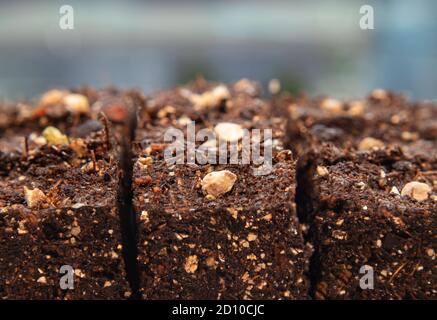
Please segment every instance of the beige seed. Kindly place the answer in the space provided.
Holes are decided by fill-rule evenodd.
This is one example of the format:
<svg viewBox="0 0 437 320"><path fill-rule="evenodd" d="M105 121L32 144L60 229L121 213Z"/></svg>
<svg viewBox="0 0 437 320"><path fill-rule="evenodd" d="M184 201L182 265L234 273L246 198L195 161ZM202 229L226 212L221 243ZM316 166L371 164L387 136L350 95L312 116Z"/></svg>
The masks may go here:
<svg viewBox="0 0 437 320"><path fill-rule="evenodd" d="M379 149L384 147L384 143L381 140L370 137L366 137L359 143L358 148L359 150L363 151L367 151L375 149Z"/></svg>
<svg viewBox="0 0 437 320"><path fill-rule="evenodd" d="M327 98L322 101L320 107L324 110L331 113L341 113L343 110L343 103L335 99Z"/></svg>
<svg viewBox="0 0 437 320"><path fill-rule="evenodd" d="M433 190L430 186L425 183L420 182L416 181L412 181L412 182L407 183L402 190L401 193L402 196L409 196L409 197L418 201L423 201L427 199L428 199L429 193Z"/></svg>
<svg viewBox="0 0 437 320"><path fill-rule="evenodd" d="M414 141L418 139L419 137L418 133L417 132L413 132L405 131L401 133L401 138L405 141Z"/></svg>
<svg viewBox="0 0 437 320"><path fill-rule="evenodd" d="M359 116L363 114L365 109L364 102L359 100L357 100L349 103L349 108L347 112L349 115L354 116Z"/></svg>
<svg viewBox="0 0 437 320"><path fill-rule="evenodd" d="M88 103L88 98L83 95L79 94L68 94L70 95L66 95L63 99L63 102L65 105L68 111L74 114L84 114L89 112L90 110L89 101Z"/></svg>
<svg viewBox="0 0 437 320"><path fill-rule="evenodd" d="M215 197L217 197L225 193L229 192L232 188L237 179L236 175L230 171L226 170L220 171L215 171L208 174L203 178L201 182L202 190L208 195Z"/></svg>
<svg viewBox="0 0 437 320"><path fill-rule="evenodd" d="M224 141L231 142L236 142L241 139L242 139L245 133L244 129L239 125L234 123L228 122L224 122L217 124L214 129L215 134L219 137L218 138Z"/></svg>
<svg viewBox="0 0 437 320"><path fill-rule="evenodd" d="M388 98L388 92L382 89L376 89L372 91L371 96L373 98L379 100L383 100Z"/></svg>
<svg viewBox="0 0 437 320"><path fill-rule="evenodd" d="M24 187L25 199L27 204L29 208L34 208L38 206L43 203L45 203L47 199L45 195L41 190L37 188L33 189L28 189L25 185Z"/></svg>
<svg viewBox="0 0 437 320"><path fill-rule="evenodd" d="M325 176L329 174L329 172L327 168L323 166L317 166L317 169L316 170L318 175L321 176Z"/></svg>
<svg viewBox="0 0 437 320"><path fill-rule="evenodd" d="M64 97L64 96L68 94L66 91L55 89L46 92L42 95L39 101L39 105L43 107L51 105L61 104Z"/></svg>

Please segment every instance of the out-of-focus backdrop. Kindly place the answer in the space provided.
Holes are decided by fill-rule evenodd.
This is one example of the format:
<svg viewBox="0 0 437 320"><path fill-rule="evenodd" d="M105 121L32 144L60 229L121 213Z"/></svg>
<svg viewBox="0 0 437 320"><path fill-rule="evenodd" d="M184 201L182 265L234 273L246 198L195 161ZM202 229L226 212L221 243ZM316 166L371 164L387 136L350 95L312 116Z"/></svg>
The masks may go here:
<svg viewBox="0 0 437 320"><path fill-rule="evenodd" d="M0 0L0 99L30 98L51 87L75 87L84 84L100 87L114 85L123 88L138 87L148 91L171 86L192 79L198 73L204 74L207 79L231 81L244 77L257 79L265 85L272 78L279 78L284 88L293 91L305 90L312 94L328 94L341 98L361 96L377 86L404 92L416 99L437 99L437 0L344 0L340 1L320 0L305 1L301 0L240 0L142 1L136 0L114 1L65 0L59 1L40 1ZM375 30L360 30L360 7L366 4L373 5L375 12ZM60 7L67 4L74 8L74 30L61 30L59 26Z"/></svg>

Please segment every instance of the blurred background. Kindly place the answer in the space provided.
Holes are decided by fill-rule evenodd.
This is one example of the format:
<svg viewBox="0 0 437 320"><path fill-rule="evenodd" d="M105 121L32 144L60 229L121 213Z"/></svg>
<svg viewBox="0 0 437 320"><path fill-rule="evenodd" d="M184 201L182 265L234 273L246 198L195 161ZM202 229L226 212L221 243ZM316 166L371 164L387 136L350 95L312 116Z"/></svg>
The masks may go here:
<svg viewBox="0 0 437 320"><path fill-rule="evenodd" d="M123 88L137 87L148 91L168 87L194 78L199 73L212 80L231 81L246 77L261 81L265 87L271 78L279 78L284 89L295 92L303 90L313 94L327 94L340 98L359 97L378 87L401 91L417 99L437 99L437 0L344 0L340 1L320 0L305 1L301 0L242 0L140 1L136 0L114 1L88 1L82 0L40 1L0 0L0 99L31 98L52 87L75 87L84 84L100 87L114 85ZM366 4L373 5L375 12L375 30L360 30L360 7ZM61 30L59 26L60 8L64 3L74 7L74 30Z"/></svg>

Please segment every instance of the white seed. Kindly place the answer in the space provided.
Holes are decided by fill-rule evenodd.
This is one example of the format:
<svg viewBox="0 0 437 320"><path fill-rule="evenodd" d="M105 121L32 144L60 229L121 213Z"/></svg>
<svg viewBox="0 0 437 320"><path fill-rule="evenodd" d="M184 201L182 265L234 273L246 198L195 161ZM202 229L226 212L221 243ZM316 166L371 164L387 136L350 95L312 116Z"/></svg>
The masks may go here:
<svg viewBox="0 0 437 320"><path fill-rule="evenodd" d="M235 142L243 138L245 132L243 128L239 125L234 123L227 122L224 122L217 124L214 129L215 134L217 135L219 139L230 142Z"/></svg>
<svg viewBox="0 0 437 320"><path fill-rule="evenodd" d="M202 190L213 197L217 197L225 193L229 192L232 188L237 179L236 175L230 171L226 170L221 170L223 171L218 171L212 172L208 174L203 178L201 182Z"/></svg>
<svg viewBox="0 0 437 320"><path fill-rule="evenodd" d="M428 185L426 183L422 183L417 181L413 181L408 183L407 183L402 190L401 193L402 196L409 196L409 197L418 201L422 201L428 199L429 194L432 190L432 188Z"/></svg>

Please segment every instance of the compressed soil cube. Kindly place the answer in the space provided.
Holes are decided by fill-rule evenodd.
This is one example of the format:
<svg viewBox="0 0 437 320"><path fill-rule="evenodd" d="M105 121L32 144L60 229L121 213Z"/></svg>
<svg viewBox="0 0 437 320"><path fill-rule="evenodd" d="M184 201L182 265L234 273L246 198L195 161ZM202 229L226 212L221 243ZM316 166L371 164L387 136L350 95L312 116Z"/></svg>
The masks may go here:
<svg viewBox="0 0 437 320"><path fill-rule="evenodd" d="M230 95L225 97L219 104L208 104L209 112L197 109L195 102L180 96L180 88L159 94L159 98L149 97L149 104L141 114L141 126L137 133L136 153L133 177L134 206L139 222L139 264L141 275L141 293L145 299L306 299L309 285L306 274L311 249L304 242L296 216L294 203L295 189L295 162L290 151L282 149L285 125L284 119L274 119L269 116L269 105L257 97L252 95L254 86L247 80L236 86L243 91L233 96L234 86L204 84L193 91L203 97L213 96L217 88L229 88ZM272 167L262 175L255 174L257 166L253 163L212 163L199 164L197 160L191 163L170 164L164 156L168 142L163 141L164 134L170 127L181 129L183 138L187 137L186 128L181 120L195 120L196 130L205 129L210 130L228 142L241 140L240 129L272 129L272 138L267 141L261 139L261 144L269 144L272 149ZM159 106L166 106L166 113L155 111L153 107L159 99ZM235 107L234 111L220 107L224 105ZM206 142L196 140L195 147ZM246 102L240 105L241 94Z"/></svg>
<svg viewBox="0 0 437 320"><path fill-rule="evenodd" d="M437 295L435 271L435 262L437 215L437 161L427 162L420 159L407 157L397 148L366 152L349 152L333 147L328 147L305 155L299 160L298 173L297 204L300 218L310 224L309 237L314 246L314 253L311 264L313 284L311 295L318 299L435 299ZM372 277L372 285L370 289L368 278L362 278L366 275Z"/></svg>

